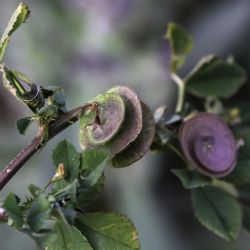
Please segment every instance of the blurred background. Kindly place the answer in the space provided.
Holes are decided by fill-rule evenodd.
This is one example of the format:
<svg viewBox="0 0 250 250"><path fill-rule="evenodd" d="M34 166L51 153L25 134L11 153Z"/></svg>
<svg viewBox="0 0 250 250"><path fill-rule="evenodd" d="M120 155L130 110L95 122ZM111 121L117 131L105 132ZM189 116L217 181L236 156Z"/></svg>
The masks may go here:
<svg viewBox="0 0 250 250"><path fill-rule="evenodd" d="M237 62L250 73L250 0L157 0L70 0L25 0L31 10L31 17L25 25L20 28L12 38L5 60L7 66L28 74L33 81L42 85L60 85L66 89L68 108L70 109L87 101L91 98L117 84L125 84L136 89L140 97L153 110L161 104L167 104L170 110L176 99L176 88L170 80L168 71L169 63L169 46L164 38L167 22L173 21L183 25L194 36L195 46L180 74L184 77L202 56L213 53L226 57L232 54ZM189 192L185 191L175 176L170 173L169 169L181 163L169 152L162 154L151 153L129 168L119 169L106 169L107 182L103 196L93 205L92 210L104 210L121 212L129 216L138 230L142 250L232 250L249 250L250 238L243 230L238 240L232 243L228 243L220 239L199 225L192 212ZM50 152L61 139L68 138L73 144L78 145L78 124L75 124L48 143L46 147L32 158L26 165L11 181L1 193L1 198L11 191L23 197L27 194L27 184L32 183L43 187L52 175L53 169ZM5 91L0 81L0 163L1 167L8 163L11 159L36 133L36 126L29 129L26 136L19 135L15 127L16 120L27 115L29 110L15 101L11 95ZM0 225L1 250L26 249L37 249L33 241L24 235L4 225ZM0 0L0 31L3 32L9 18L19 2L15 0ZM250 98L250 86L249 82L235 98Z"/></svg>

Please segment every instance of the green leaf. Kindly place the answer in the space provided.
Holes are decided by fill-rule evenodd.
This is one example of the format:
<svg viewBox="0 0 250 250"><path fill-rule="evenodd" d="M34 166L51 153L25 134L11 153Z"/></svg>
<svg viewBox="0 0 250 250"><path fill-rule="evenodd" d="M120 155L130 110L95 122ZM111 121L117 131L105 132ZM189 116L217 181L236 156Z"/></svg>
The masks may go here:
<svg viewBox="0 0 250 250"><path fill-rule="evenodd" d="M32 184L31 183L28 187L29 190L32 196L35 197L39 195L41 191L42 190L38 187Z"/></svg>
<svg viewBox="0 0 250 250"><path fill-rule="evenodd" d="M108 213L100 212L98 213L93 213L82 215L78 215L75 220L75 225L86 237L95 250L104 250L115 249L124 250L135 249L139 249L139 244L137 231L129 219L122 215L114 213Z"/></svg>
<svg viewBox="0 0 250 250"><path fill-rule="evenodd" d="M16 125L18 130L20 134L24 135L27 129L32 122L31 118L29 117L25 117L27 118L22 118L18 120L17 121Z"/></svg>
<svg viewBox="0 0 250 250"><path fill-rule="evenodd" d="M44 194L40 194L39 196L35 198L29 211L27 217L27 223L34 232L39 232L39 230L41 230L46 220L49 216L52 208L48 200L46 199Z"/></svg>
<svg viewBox="0 0 250 250"><path fill-rule="evenodd" d="M229 241L237 239L241 226L241 207L232 196L218 188L214 187L204 187L192 190L192 202L195 214L200 223L213 232L217 235Z"/></svg>
<svg viewBox="0 0 250 250"><path fill-rule="evenodd" d="M107 157L107 153L101 150L95 149L87 149L83 151L81 155L81 169L83 170L87 170L92 171L104 161Z"/></svg>
<svg viewBox="0 0 250 250"><path fill-rule="evenodd" d="M87 150L83 151L82 156L82 168L88 170L87 173L89 173L88 175L84 174L84 183L85 185L90 187L95 185L100 179L103 175L103 172L108 162L108 154L102 151L94 149L89 149L91 150Z"/></svg>
<svg viewBox="0 0 250 250"><path fill-rule="evenodd" d="M185 83L188 91L195 95L205 97L203 96L208 96L229 97L236 93L242 85L246 79L246 74L244 70L240 66L235 63L229 63L218 58L212 55L203 58L185 80Z"/></svg>
<svg viewBox="0 0 250 250"><path fill-rule="evenodd" d="M30 13L28 6L21 2L13 14L1 38L0 45L0 61L1 61L4 55L5 51L6 48L10 39L11 34L17 29L18 29L20 25L24 23L27 19L29 17Z"/></svg>
<svg viewBox="0 0 250 250"><path fill-rule="evenodd" d="M248 183L250 183L250 159L248 160L239 161L234 169L232 173L231 173L223 179L223 180L231 183L235 185L242 185Z"/></svg>
<svg viewBox="0 0 250 250"><path fill-rule="evenodd" d="M6 198L3 204L3 207L6 211L8 215L13 221L13 226L18 229L19 229L22 227L23 223L23 217L21 209L18 205L17 197L12 193L10 193Z"/></svg>
<svg viewBox="0 0 250 250"><path fill-rule="evenodd" d="M243 215L243 226L249 234L250 232L250 207L248 206L243 205L242 207Z"/></svg>
<svg viewBox="0 0 250 250"><path fill-rule="evenodd" d="M65 179L70 182L72 182L77 178L78 178L80 162L80 156L74 147L69 141L65 140L61 142L60 142L53 151L53 155L52 156L55 167L59 167L57 166L62 163L64 164L64 169L66 174Z"/></svg>
<svg viewBox="0 0 250 250"><path fill-rule="evenodd" d="M61 221L58 221L55 225L54 230L55 232L58 236L55 242L49 244L47 250L93 250L93 249L86 239L76 228L69 225Z"/></svg>
<svg viewBox="0 0 250 250"><path fill-rule="evenodd" d="M91 203L99 198L103 191L104 187L105 180L105 176L103 174L102 176L94 186L87 186L84 181L80 184L80 187L76 190L78 191L77 202L77 206L80 208L84 208Z"/></svg>
<svg viewBox="0 0 250 250"><path fill-rule="evenodd" d="M211 178L200 174L195 171L191 171L187 169L172 169L171 172L175 174L180 180L184 188L189 189L206 186L212 184L212 180Z"/></svg>
<svg viewBox="0 0 250 250"><path fill-rule="evenodd" d="M187 55L192 49L193 47L193 40L190 34L181 26L174 23L169 23L167 28L167 32L165 36L169 41L170 45L171 53L171 68L172 72L176 72L184 63Z"/></svg>

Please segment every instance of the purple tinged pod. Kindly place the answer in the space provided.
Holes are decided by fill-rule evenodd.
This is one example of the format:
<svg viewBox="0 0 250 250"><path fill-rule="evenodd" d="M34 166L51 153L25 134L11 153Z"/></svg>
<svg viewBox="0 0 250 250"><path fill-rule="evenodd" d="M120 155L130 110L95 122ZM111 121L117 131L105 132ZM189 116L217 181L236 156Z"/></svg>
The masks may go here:
<svg viewBox="0 0 250 250"><path fill-rule="evenodd" d="M98 96L93 100L98 103L98 112L90 110L89 114L85 114L85 116L81 119L80 126L80 143L83 149L88 148L99 146L108 143L117 133L121 127L124 120L125 114L125 104L123 100L119 95L110 93L106 93Z"/></svg>
<svg viewBox="0 0 250 250"><path fill-rule="evenodd" d="M124 150L117 154L112 158L112 165L119 168L128 166L137 161L145 155L149 150L153 140L155 132L155 123L153 115L150 110L145 104L141 102L142 109L143 125L142 129L137 138L127 146Z"/></svg>
<svg viewBox="0 0 250 250"><path fill-rule="evenodd" d="M107 93L111 93L116 94L122 97L125 103L126 108L125 109L125 116L124 121L121 128L117 134L107 145L110 149L111 157L125 149L131 142L135 140L141 131L142 127L142 109L140 101L135 91L128 87L124 86L116 86L108 91Z"/></svg>
<svg viewBox="0 0 250 250"><path fill-rule="evenodd" d="M218 116L210 113L202 112L192 117L183 123L180 128L179 135L180 142L183 152L187 159L192 165L197 170L205 175L217 177L223 177L227 175L232 171L235 166L237 158L237 153L236 142L231 131L225 122Z"/></svg>

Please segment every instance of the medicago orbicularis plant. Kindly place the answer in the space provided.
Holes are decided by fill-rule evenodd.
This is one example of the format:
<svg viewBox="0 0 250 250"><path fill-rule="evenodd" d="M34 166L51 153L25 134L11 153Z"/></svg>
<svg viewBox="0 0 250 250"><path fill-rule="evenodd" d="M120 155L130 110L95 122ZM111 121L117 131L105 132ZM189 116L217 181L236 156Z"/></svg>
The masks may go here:
<svg viewBox="0 0 250 250"><path fill-rule="evenodd" d="M38 132L34 139L0 172L0 184L1 190L31 156L46 145L48 141L76 121L80 119L79 142L83 152L78 152L68 140L61 141L54 150L52 155L56 172L43 189L32 184L28 186L30 196L23 200L11 193L2 201L0 209L0 220L33 238L39 246L50 250L59 249L139 249L138 235L134 226L125 216L115 213L85 213L87 205L98 198L102 191L105 181L104 171L106 166L110 165L117 168L126 167L143 157L149 150L161 151L172 150L183 160L183 168L170 170L179 178L185 189L190 190L194 212L201 224L226 240L236 240L242 224L246 230L250 230L249 188L250 184L250 132L248 126L250 119L247 110L249 103L239 103L228 106L223 101L230 98L242 85L246 79L246 73L230 58L226 60L211 55L204 57L184 79L180 78L178 72L186 57L193 47L192 37L180 26L173 23L168 24L166 36L170 44L171 56L171 78L178 86L178 95L175 112L168 116L164 105L160 107L152 114L148 106L140 100L136 92L127 86L116 86L80 106L69 111L67 110L63 91L60 87L39 86L22 73L7 67L2 61L12 34L29 16L30 12L27 5L21 3L10 20L0 42L0 68L5 88L18 100L26 105L32 113L28 116L17 121L19 133L24 134L30 123L37 122ZM185 99L186 94L199 97L205 106L197 106ZM248 196L242 194L248 192Z"/></svg>

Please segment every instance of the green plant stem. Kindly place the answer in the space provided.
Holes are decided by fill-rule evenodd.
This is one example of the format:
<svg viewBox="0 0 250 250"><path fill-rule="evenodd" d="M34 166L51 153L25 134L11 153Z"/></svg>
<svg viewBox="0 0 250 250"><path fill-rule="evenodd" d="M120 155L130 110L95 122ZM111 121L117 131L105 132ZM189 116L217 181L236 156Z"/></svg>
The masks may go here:
<svg viewBox="0 0 250 250"><path fill-rule="evenodd" d="M174 73L172 73L171 76L172 80L177 84L178 90L178 96L176 108L176 113L177 113L181 112L183 107L185 95L185 84L181 78L177 75Z"/></svg>
<svg viewBox="0 0 250 250"><path fill-rule="evenodd" d="M88 103L84 105L71 110L59 116L57 120L50 125L48 131L48 137L46 141L44 139L44 128L40 127L37 134L31 142L20 151L12 161L8 164L6 166L0 173L0 190L4 189L3 188L18 171L26 162L30 158L51 139L55 136L74 123L75 123L84 112L87 109L91 107L94 109L98 109L96 103Z"/></svg>

